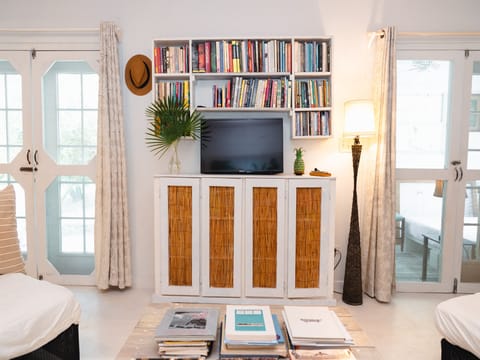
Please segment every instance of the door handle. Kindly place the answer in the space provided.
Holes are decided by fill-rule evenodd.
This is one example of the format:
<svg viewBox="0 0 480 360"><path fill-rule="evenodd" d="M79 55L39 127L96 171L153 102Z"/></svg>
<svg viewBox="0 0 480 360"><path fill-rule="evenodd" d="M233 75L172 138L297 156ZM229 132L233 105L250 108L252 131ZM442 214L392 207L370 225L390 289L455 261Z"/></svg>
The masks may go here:
<svg viewBox="0 0 480 360"><path fill-rule="evenodd" d="M39 170L35 167L20 167L20 171L25 172L32 172L37 171Z"/></svg>

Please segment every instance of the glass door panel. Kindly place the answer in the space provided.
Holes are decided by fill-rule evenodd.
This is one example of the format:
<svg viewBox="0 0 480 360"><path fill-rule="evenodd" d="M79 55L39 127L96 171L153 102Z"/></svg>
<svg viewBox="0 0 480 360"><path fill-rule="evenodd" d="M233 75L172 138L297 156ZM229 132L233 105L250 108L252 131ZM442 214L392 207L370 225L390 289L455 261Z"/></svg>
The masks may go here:
<svg viewBox="0 0 480 360"><path fill-rule="evenodd" d="M397 168L410 168L423 169L444 168L447 148L446 140L448 128L451 66L450 61L438 60L397 60L397 135L396 140L397 144L396 153Z"/></svg>
<svg viewBox="0 0 480 360"><path fill-rule="evenodd" d="M420 281L439 282L441 278L443 231L442 227L444 183L431 181L397 181L397 210L396 218L398 226L399 240L403 238L403 243L397 240L396 253L396 280L404 282L416 282Z"/></svg>
<svg viewBox="0 0 480 360"><path fill-rule="evenodd" d="M396 158L397 191L396 218L396 242L395 253L397 289L401 291L450 291L453 287L453 275L452 270L454 261L455 221L457 201L461 163L464 159L459 156L458 146L455 142L462 130L458 123L462 101L460 85L463 73L458 65L464 60L460 53L439 51L431 52L407 50L398 53L397 69ZM444 257L445 252L452 256ZM453 158L455 165L451 164Z"/></svg>
<svg viewBox="0 0 480 360"><path fill-rule="evenodd" d="M471 81L471 89L469 115L468 142L468 152L467 169L480 169L480 61L473 61L473 71Z"/></svg>
<svg viewBox="0 0 480 360"><path fill-rule="evenodd" d="M94 239L95 167L98 103L98 75L95 69L97 53L82 53L68 52L56 53L40 52L34 62L33 74L41 90L41 101L36 105L41 108L42 120L37 126L35 133L42 134L42 138L37 138L38 146L33 158L38 167L36 189L40 195L37 199L39 210L39 235L42 239L43 262L39 268L46 278L58 282L77 276L83 276L93 282L94 258Z"/></svg>

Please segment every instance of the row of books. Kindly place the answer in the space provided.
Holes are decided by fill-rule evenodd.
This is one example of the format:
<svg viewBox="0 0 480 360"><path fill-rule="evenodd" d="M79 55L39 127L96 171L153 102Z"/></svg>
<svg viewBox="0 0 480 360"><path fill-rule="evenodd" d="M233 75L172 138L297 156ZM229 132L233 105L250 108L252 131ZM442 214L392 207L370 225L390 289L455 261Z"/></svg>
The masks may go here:
<svg viewBox="0 0 480 360"><path fill-rule="evenodd" d="M295 136L327 136L331 135L330 117L330 113L327 111L317 111L313 112L297 112L295 115Z"/></svg>
<svg viewBox="0 0 480 360"><path fill-rule="evenodd" d="M158 343L159 358L180 359L205 359L209 355L214 339L218 340L218 357L225 360L242 359L242 360L287 358L293 359L331 359L356 360L349 348L353 343L353 339L333 311L326 307L284 306L282 314L285 326L283 328L278 315L272 313L268 305L227 305L225 316L218 327L218 310L209 308L169 308L157 329L155 337Z"/></svg>
<svg viewBox="0 0 480 360"><path fill-rule="evenodd" d="M275 40L229 40L195 41L192 45L192 72L221 73L226 72L292 72L292 43L287 40ZM295 41L295 52L296 67L295 72L330 72L330 46L326 39L325 41ZM189 73L189 48L187 44L183 45L167 45L154 47L154 73Z"/></svg>
<svg viewBox="0 0 480 360"><path fill-rule="evenodd" d="M158 99L162 99L168 97L174 97L178 99L188 105L190 101L189 80L185 80L183 81L163 81L155 83L156 90L155 93Z"/></svg>
<svg viewBox="0 0 480 360"><path fill-rule="evenodd" d="M304 42L295 42L296 70L298 72L330 72L330 47L327 41L306 41Z"/></svg>
<svg viewBox="0 0 480 360"><path fill-rule="evenodd" d="M289 79L285 77L278 79L264 79L236 77L226 82L224 86L212 85L212 91L213 99L212 106L223 108L239 107L248 108L288 108L291 100L291 87Z"/></svg>
<svg viewBox="0 0 480 360"><path fill-rule="evenodd" d="M192 72L222 73L225 72L291 72L292 66L291 58L292 54L292 47L291 42L284 40L220 40L216 41L210 41L194 42L192 46Z"/></svg>
<svg viewBox="0 0 480 360"><path fill-rule="evenodd" d="M304 80L295 80L295 107L300 108L325 107L330 107L330 85L328 79L306 79Z"/></svg>
<svg viewBox="0 0 480 360"><path fill-rule="evenodd" d="M179 45L177 46L164 46L154 47L154 73L189 73L189 53L188 46Z"/></svg>

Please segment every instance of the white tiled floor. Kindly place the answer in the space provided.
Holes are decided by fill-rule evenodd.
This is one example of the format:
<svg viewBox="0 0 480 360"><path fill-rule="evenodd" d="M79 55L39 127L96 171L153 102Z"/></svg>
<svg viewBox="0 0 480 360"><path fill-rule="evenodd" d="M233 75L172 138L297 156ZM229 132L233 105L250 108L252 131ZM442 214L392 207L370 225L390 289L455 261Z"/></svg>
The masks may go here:
<svg viewBox="0 0 480 360"><path fill-rule="evenodd" d="M365 296L363 306L352 306L344 304L341 300L341 295L336 295L338 305L347 307L356 321L362 327L378 350L380 360L440 360L440 336L435 327L433 315L435 306L440 302L455 295L449 294L427 294L397 293L390 304L383 304ZM110 291L102 292L93 287L70 287L75 294L82 307L82 314L80 326L80 348L82 360L103 360L114 359L143 312L144 307L151 301L151 291L135 289L130 289L123 291Z"/></svg>

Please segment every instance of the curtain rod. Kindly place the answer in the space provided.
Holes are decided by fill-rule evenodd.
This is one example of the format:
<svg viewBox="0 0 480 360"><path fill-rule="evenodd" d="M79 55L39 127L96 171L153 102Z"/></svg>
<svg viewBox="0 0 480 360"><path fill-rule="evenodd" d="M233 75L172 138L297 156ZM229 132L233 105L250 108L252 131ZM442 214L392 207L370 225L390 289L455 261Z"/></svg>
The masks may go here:
<svg viewBox="0 0 480 360"><path fill-rule="evenodd" d="M422 36L426 37L433 36L480 36L480 32L397 32L398 36ZM372 36L383 36L385 31L381 30L376 30L378 31L369 32L368 34Z"/></svg>
<svg viewBox="0 0 480 360"><path fill-rule="evenodd" d="M18 32L55 32L66 33L75 32L79 33L92 32L98 32L101 30L98 28L0 28L0 32L13 32L11 33Z"/></svg>

